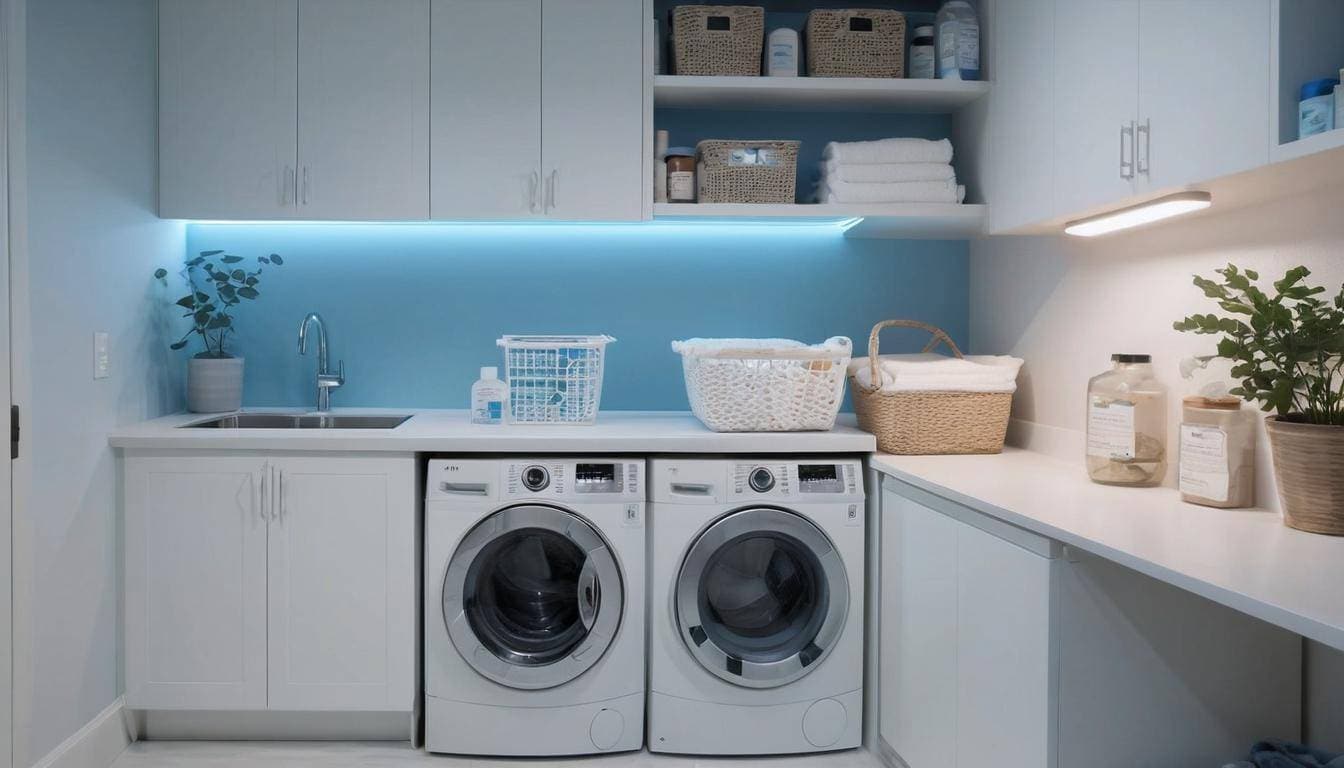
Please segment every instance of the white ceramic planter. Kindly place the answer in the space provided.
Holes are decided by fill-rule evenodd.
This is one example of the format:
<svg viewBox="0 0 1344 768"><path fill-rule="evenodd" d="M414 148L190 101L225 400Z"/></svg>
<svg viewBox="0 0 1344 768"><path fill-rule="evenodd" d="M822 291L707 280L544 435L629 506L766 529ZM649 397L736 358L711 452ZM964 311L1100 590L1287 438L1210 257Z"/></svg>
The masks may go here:
<svg viewBox="0 0 1344 768"><path fill-rule="evenodd" d="M241 409L244 366L244 358L211 359L207 358L191 358L188 362L188 410L195 413L215 413L236 411Z"/></svg>

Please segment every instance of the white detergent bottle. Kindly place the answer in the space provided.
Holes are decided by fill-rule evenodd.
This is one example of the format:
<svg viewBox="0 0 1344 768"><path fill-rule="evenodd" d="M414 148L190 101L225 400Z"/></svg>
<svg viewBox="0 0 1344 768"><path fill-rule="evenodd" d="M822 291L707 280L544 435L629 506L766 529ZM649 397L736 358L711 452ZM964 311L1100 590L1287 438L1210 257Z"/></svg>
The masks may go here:
<svg viewBox="0 0 1344 768"><path fill-rule="evenodd" d="M499 424L503 422L504 409L508 394L505 383L498 378L498 369L494 367L481 367L480 378L471 388L471 422L478 424Z"/></svg>

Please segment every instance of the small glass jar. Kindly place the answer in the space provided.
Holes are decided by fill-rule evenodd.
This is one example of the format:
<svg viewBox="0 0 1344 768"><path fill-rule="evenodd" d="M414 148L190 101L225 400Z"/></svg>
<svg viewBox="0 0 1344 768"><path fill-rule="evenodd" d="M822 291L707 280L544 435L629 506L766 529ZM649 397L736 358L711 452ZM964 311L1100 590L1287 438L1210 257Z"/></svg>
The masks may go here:
<svg viewBox="0 0 1344 768"><path fill-rule="evenodd" d="M1239 508L1254 506L1255 443L1256 437L1254 413L1242 408L1242 400L1233 396L1217 397L1191 396L1183 400L1180 436L1179 487L1183 501L1218 508Z"/></svg>
<svg viewBox="0 0 1344 768"><path fill-rule="evenodd" d="M1086 465L1090 478L1097 483L1130 486L1155 486L1161 484L1167 470L1166 430L1167 390L1154 376L1150 355L1114 354L1112 369L1091 379L1088 386Z"/></svg>
<svg viewBox="0 0 1344 768"><path fill-rule="evenodd" d="M675 147L668 150L666 157L667 171L668 201L675 203L693 203L696 199L696 173L695 150L685 147Z"/></svg>

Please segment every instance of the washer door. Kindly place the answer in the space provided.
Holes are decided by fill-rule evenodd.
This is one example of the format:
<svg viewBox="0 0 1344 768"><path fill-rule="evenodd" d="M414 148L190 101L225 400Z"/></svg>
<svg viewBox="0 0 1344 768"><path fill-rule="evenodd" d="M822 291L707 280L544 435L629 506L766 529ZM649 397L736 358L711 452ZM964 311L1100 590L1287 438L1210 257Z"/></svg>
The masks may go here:
<svg viewBox="0 0 1344 768"><path fill-rule="evenodd" d="M563 509L541 505L521 505L500 510L476 525L464 538L448 564L442 595L444 618L452 642L464 659L480 674L503 685L524 690L558 686L581 675L600 659L615 637L623 613L623 582L616 560L603 536L582 518Z"/></svg>
<svg viewBox="0 0 1344 768"><path fill-rule="evenodd" d="M827 535L814 524L796 513L770 508L750 508L731 513L710 525L690 546L680 569L674 598L678 630L691 653L708 671L734 684L755 688L778 687L803 677L829 653L842 631L848 610L849 592L844 564Z"/></svg>

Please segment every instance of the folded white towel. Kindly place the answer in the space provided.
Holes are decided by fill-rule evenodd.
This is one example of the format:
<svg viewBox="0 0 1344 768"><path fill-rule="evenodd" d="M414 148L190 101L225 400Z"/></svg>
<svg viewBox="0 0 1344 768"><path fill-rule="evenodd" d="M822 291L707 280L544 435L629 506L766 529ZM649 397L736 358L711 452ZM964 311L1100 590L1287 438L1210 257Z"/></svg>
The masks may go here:
<svg viewBox="0 0 1344 768"><path fill-rule="evenodd" d="M846 182L873 183L892 182L943 181L955 179L955 171L949 163L901 163L855 164L841 163L833 160L821 163L821 174L828 179Z"/></svg>
<svg viewBox="0 0 1344 768"><path fill-rule="evenodd" d="M879 358L879 372L882 391L904 392L931 391L968 392L1015 392L1017 375L1023 363L1021 359L1008 356L967 356L961 359L932 353L909 355L884 355ZM871 388L871 372L868 357L852 359L847 371L863 386Z"/></svg>
<svg viewBox="0 0 1344 768"><path fill-rule="evenodd" d="M956 184L956 180L880 183L865 183L837 181L825 177L818 183L817 200L822 203L958 203L964 199L966 189Z"/></svg>
<svg viewBox="0 0 1344 768"><path fill-rule="evenodd" d="M924 163L950 163L953 156L952 143L946 139L936 141L912 138L890 138L874 141L852 142L831 142L824 147L823 160L849 164Z"/></svg>

